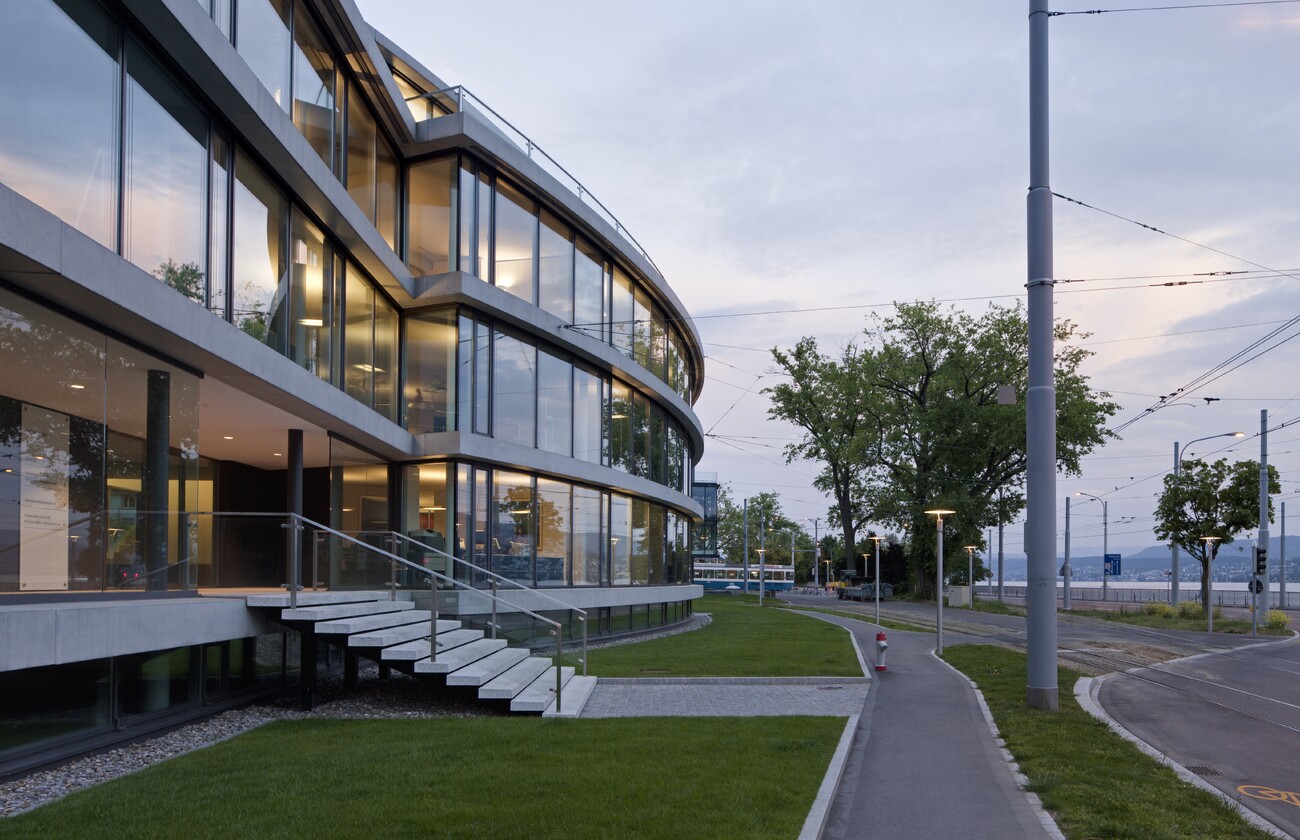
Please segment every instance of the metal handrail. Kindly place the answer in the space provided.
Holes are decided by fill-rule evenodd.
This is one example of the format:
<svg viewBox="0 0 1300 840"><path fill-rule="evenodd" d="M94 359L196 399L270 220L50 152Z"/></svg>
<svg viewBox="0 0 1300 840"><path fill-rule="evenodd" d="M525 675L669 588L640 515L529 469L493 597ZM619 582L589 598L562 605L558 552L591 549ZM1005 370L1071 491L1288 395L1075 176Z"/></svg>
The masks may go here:
<svg viewBox="0 0 1300 840"><path fill-rule="evenodd" d="M497 593L497 582L501 581L530 593L534 596L555 604L563 609L576 613L582 627L582 654L581 659L583 676L587 676L588 615L587 611L556 598L535 587L530 587L479 566L447 552L428 545L397 531L368 533L383 533L417 547L421 550L435 554L468 568L471 572L475 572L492 579L494 593ZM494 601L493 625L495 629L496 619Z"/></svg>
<svg viewBox="0 0 1300 840"><path fill-rule="evenodd" d="M300 548L300 536L303 525L313 527L316 531L332 534L348 542L387 557L392 565L394 581L398 563L430 577L431 613L430 660L436 662L437 582L442 581L454 587L463 588L492 599L495 613L496 602L502 599L428 568L408 561L394 553L378 548L346 534L295 513L288 513L289 522L284 525L291 532L291 545L289 558L291 571L289 585L291 609L296 606L296 594L300 586L302 558ZM518 611L552 627L551 633L555 638L556 698L556 712L562 712L562 654L563 632L561 623L547 618L518 605L504 602ZM395 600L395 588L391 594ZM493 629L495 637L495 620Z"/></svg>
<svg viewBox="0 0 1300 840"><path fill-rule="evenodd" d="M405 98L404 102L429 99L450 94L454 96L458 110L464 112L464 98L469 97L481 108L490 114L523 139L523 147L527 155L531 159L535 150L568 178L573 182L578 197L601 211L614 226L616 231L626 239L658 272L662 274L648 252L614 214L571 173L553 157L546 152L522 131L516 127L479 97L462 85L458 85Z"/></svg>

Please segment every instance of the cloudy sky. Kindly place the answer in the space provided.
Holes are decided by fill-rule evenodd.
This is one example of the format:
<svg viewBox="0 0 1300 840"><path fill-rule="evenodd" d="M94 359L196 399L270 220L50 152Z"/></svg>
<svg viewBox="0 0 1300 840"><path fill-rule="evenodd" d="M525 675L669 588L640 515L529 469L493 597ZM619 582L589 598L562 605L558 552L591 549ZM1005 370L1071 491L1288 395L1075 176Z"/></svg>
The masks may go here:
<svg viewBox="0 0 1300 840"><path fill-rule="evenodd" d="M585 183L644 245L693 315L705 343L707 380L696 411L710 438L698 470L716 472L738 497L776 488L788 513L826 521L827 501L809 486L815 464L785 464L781 449L796 431L767 420L763 387L775 382L768 350L813 334L829 352L856 338L871 310L888 314L892 300L938 299L974 312L1024 296L1024 198L1027 181L1027 2L954 0L885 4L841 0L732 3L668 0L646 5L570 0L458 4L405 0L357 0L364 16L450 84L462 84L514 123ZM1061 16L1052 19L1052 186L1055 191L1174 236L1059 201L1055 208L1055 276L1090 281L1057 285L1056 312L1091 333L1086 374L1124 406L1112 425L1145 414L1086 462L1083 476L1058 479L1059 497L1081 490L1110 499L1110 550L1131 552L1155 543L1151 516L1162 475L1172 467L1172 443L1239 429L1252 437L1199 443L1190 454L1259 458L1260 409L1269 409L1272 426L1300 417L1300 341L1282 344L1157 413L1143 410L1300 316L1299 100L1293 92L1300 70L1300 3ZM1299 424L1269 436L1270 461L1282 471L1284 499L1300 491ZM1075 499L1073 552L1101 551L1100 505ZM1091 0L1053 10L1125 8ZM1021 530L1010 527L1007 552L1020 552ZM1297 324L1242 358L1300 332ZM1172 288L1151 283L1202 281Z"/></svg>

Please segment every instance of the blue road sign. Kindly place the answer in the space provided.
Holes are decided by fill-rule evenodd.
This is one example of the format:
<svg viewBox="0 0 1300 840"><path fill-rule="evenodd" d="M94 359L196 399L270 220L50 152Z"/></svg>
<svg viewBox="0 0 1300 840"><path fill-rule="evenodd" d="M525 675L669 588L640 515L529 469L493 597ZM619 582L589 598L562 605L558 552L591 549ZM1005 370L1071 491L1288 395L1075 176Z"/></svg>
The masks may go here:
<svg viewBox="0 0 1300 840"><path fill-rule="evenodd" d="M1104 566L1105 574L1109 576L1113 576L1121 574L1121 554L1104 554Z"/></svg>

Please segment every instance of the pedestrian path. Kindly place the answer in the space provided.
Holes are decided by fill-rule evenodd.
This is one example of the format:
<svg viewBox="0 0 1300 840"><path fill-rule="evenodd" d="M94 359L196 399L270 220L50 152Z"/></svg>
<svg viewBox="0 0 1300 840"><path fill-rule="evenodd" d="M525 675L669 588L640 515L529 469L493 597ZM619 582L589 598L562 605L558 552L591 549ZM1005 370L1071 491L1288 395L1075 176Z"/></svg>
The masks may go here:
<svg viewBox="0 0 1300 840"><path fill-rule="evenodd" d="M942 837L965 838L1045 838L1062 836L1043 812L1035 807L1019 785L985 719L976 694L966 679L930 654L935 638L930 634L888 631L887 671L876 675L864 706L841 783L823 837L833 840L856 838L926 839ZM819 617L850 629L863 650L873 650L877 626L834 616Z"/></svg>
<svg viewBox="0 0 1300 840"><path fill-rule="evenodd" d="M703 678L599 679L580 717L703 716L766 716L795 715L848 717L859 713L867 696L870 682L867 678L809 677L808 678Z"/></svg>

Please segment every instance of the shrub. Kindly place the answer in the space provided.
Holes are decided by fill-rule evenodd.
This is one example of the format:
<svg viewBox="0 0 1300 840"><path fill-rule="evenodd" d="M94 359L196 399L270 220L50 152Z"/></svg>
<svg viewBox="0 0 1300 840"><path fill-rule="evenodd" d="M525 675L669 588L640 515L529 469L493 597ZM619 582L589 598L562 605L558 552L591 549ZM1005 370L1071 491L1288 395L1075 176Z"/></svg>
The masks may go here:
<svg viewBox="0 0 1300 840"><path fill-rule="evenodd" d="M1175 610L1170 604L1162 602L1153 602L1146 604L1143 608L1144 614L1165 619L1173 618L1176 614Z"/></svg>
<svg viewBox="0 0 1300 840"><path fill-rule="evenodd" d="M1271 630L1285 630L1290 622L1290 617L1284 611L1271 609L1266 613L1265 626Z"/></svg>
<svg viewBox="0 0 1300 840"><path fill-rule="evenodd" d="M1178 614L1180 618L1189 619L1195 619L1204 615L1204 611L1202 605L1199 601L1182 601L1178 607Z"/></svg>

